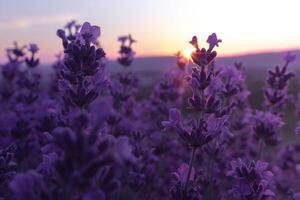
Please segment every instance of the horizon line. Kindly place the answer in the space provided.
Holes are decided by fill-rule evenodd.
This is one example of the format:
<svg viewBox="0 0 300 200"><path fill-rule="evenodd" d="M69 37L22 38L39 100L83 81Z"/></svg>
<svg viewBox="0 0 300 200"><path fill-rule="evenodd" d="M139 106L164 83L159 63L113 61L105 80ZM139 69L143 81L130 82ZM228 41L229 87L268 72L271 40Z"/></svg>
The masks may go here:
<svg viewBox="0 0 300 200"><path fill-rule="evenodd" d="M279 49L275 50L269 49L254 51L244 51L236 53L220 54L218 54L217 58L230 58L248 56L259 55L268 54L272 54L290 52L296 52L300 51L300 48L294 48L290 49L282 48L284 49ZM166 53L162 54L150 54L138 55L134 58L136 59L151 58L166 57L164 58L171 57L176 57L175 54L169 54ZM53 55L52 59L48 59L44 60L46 62L43 62L43 59L40 59L41 63L44 64L53 64L54 61L55 63L55 55ZM113 62L117 61L117 57L114 56L112 57L107 56L106 58L107 58L109 62ZM0 64L4 64L7 61L5 56L5 62L2 57L2 59L0 59Z"/></svg>

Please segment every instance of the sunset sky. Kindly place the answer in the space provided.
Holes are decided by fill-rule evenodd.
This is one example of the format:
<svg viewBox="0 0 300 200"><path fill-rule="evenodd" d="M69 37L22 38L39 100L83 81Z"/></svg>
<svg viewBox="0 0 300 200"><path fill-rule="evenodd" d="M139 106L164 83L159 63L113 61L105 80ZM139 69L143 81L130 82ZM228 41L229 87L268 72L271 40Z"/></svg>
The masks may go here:
<svg viewBox="0 0 300 200"><path fill-rule="evenodd" d="M119 35L131 33L138 42L135 47L138 56L171 55L178 50L188 48L188 41L196 34L203 45L209 33L215 32L223 41L219 49L219 54L224 56L228 55L250 53L266 51L276 51L300 48L300 27L299 23L300 15L299 9L300 5L299 0L220 0L216 1L208 0L81 0L0 0L0 61L5 60L5 53L4 49L11 46L13 40L17 40L20 44L37 43L41 49L39 54L43 61L48 62L54 60L54 55L61 49L60 42L55 33L57 28L63 27L66 22L75 19L81 23L88 21L101 27L102 34L100 40L109 58L116 58L119 45L116 40Z"/></svg>

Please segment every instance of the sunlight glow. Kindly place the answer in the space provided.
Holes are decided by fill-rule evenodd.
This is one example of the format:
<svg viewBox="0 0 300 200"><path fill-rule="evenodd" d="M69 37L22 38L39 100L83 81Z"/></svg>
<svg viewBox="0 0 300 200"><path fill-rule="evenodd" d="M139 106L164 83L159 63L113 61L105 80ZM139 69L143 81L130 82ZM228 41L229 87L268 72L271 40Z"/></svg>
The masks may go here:
<svg viewBox="0 0 300 200"><path fill-rule="evenodd" d="M182 54L186 59L190 60L191 59L191 55L194 50L193 48L187 48L182 50Z"/></svg>

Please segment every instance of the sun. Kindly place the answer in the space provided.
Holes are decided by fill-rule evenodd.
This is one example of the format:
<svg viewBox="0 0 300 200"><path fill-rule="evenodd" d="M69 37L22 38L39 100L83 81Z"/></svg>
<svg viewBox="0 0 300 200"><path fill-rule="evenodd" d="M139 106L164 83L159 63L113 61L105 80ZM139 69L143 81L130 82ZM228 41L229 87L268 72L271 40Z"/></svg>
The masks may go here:
<svg viewBox="0 0 300 200"><path fill-rule="evenodd" d="M182 53L183 56L187 59L191 59L191 55L194 50L193 48L185 48L187 49L183 49L181 53Z"/></svg>

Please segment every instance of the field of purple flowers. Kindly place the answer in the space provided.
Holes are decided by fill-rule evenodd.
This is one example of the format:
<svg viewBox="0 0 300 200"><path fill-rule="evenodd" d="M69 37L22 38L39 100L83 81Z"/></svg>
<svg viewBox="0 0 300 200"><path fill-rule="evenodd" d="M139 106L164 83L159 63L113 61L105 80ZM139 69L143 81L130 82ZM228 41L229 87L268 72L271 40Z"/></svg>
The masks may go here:
<svg viewBox="0 0 300 200"><path fill-rule="evenodd" d="M294 133L287 143L285 139L286 125L291 118L300 119L300 105L297 97L289 91L289 80L298 78L289 70L289 66L295 59L295 55L289 52L283 55L283 65L274 66L265 76L265 84L260 86L263 92L264 99L260 104L260 110L255 109L249 102L251 94L247 87L243 64L237 62L231 66L217 66L214 61L217 55L216 49L222 42L215 33L207 36L207 47L198 46L205 43L194 36L189 42L195 50L191 53L191 61L181 53L177 54L177 67L167 71L151 90L150 95L139 97L141 79L130 69L135 53L133 48L136 41L129 35L119 37L120 46L118 62L124 68L119 73L109 74L106 68L105 50L99 46L100 28L85 22L82 26L73 21L57 31L57 37L61 40L63 52L52 66L53 73L47 86L41 87L40 61L38 57L39 49L35 43L19 47L16 42L13 48L7 49L8 62L1 64L0 95L0 200L184 200L300 200L300 161L300 124L292 129ZM287 106L295 111L286 115Z"/></svg>

